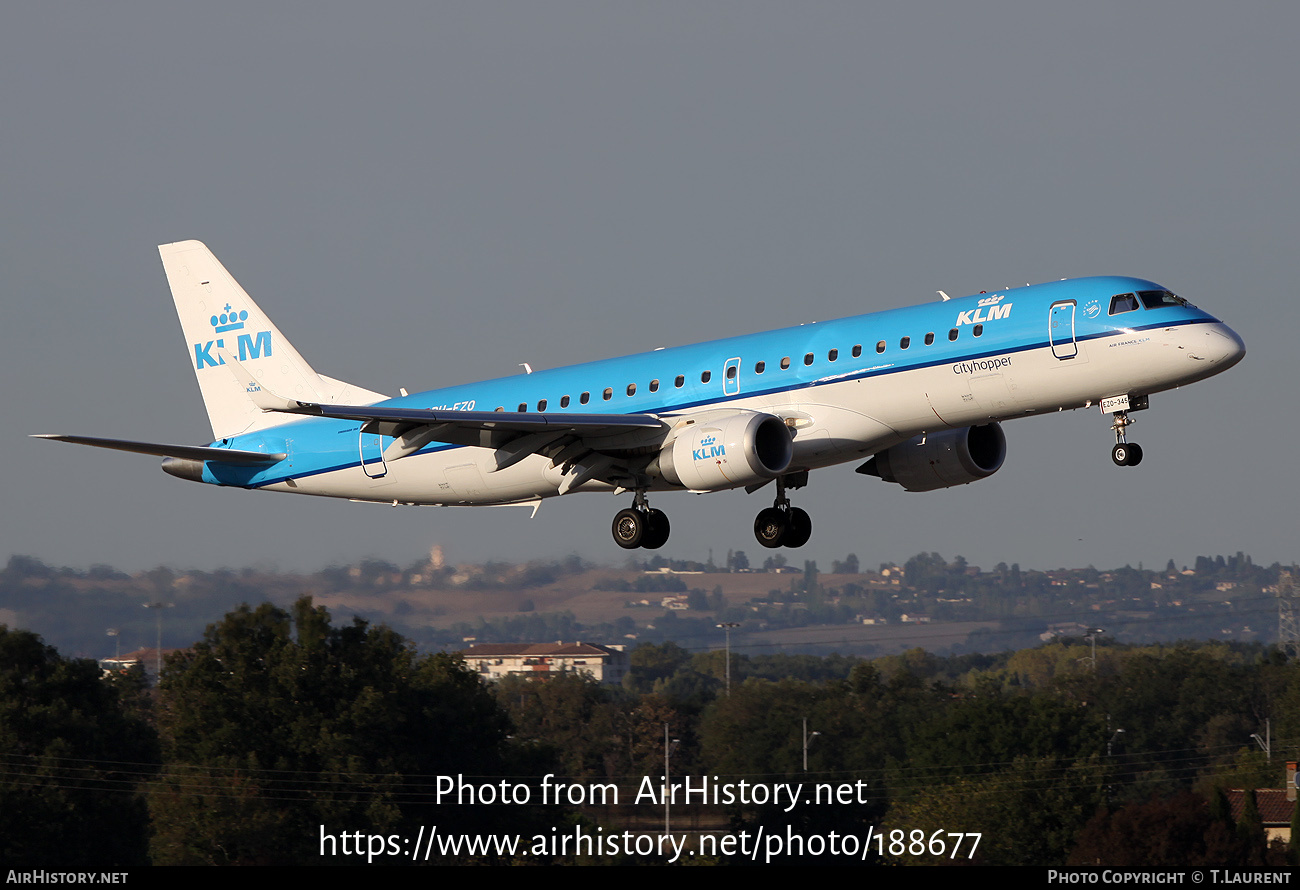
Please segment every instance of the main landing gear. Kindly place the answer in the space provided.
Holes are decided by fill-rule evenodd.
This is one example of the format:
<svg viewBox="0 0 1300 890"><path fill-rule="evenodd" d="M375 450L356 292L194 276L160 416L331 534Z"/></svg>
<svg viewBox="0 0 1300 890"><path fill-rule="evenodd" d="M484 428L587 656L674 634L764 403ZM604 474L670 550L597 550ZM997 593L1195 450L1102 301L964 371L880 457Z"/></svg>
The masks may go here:
<svg viewBox="0 0 1300 890"><path fill-rule="evenodd" d="M806 511L792 506L786 494L787 487L801 487L806 484L807 472L777 479L777 494L772 507L760 511L754 523L755 535L759 543L768 548L788 547L795 548L804 546L810 538L812 531L812 522ZM624 549L658 549L667 543L670 532L669 518L661 511L649 508L643 488L635 491L633 507L618 512L614 518L611 531L615 542Z"/></svg>
<svg viewBox="0 0 1300 890"><path fill-rule="evenodd" d="M613 520L612 531L615 542L624 549L657 549L665 545L670 535L670 524L665 512L648 507L644 491L638 490L635 495L633 507L619 512Z"/></svg>
<svg viewBox="0 0 1300 890"><path fill-rule="evenodd" d="M780 547L798 548L807 543L812 533L812 524L809 515L802 509L792 507L785 493L785 485L783 479L777 479L777 496L772 507L764 509L757 515L754 526L755 537L762 546L774 549Z"/></svg>
<svg viewBox="0 0 1300 890"><path fill-rule="evenodd" d="M1142 461L1143 453L1141 445L1126 442L1126 427L1135 422L1128 415L1128 411L1120 411L1113 414L1114 420L1112 427L1115 435L1116 443L1112 450L1112 461L1118 466L1136 466Z"/></svg>

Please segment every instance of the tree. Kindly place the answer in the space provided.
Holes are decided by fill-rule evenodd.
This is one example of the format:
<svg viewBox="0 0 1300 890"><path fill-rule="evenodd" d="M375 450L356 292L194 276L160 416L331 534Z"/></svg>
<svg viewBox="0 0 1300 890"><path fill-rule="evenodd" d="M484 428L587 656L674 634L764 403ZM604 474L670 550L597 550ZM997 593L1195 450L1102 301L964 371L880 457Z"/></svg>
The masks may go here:
<svg viewBox="0 0 1300 890"><path fill-rule="evenodd" d="M612 699L608 689L584 673L559 673L544 679L508 676L493 685L497 699L512 719L518 738L530 743L547 745L553 752L560 772L569 777L604 779L619 774L625 764L621 764L620 708Z"/></svg>
<svg viewBox="0 0 1300 890"><path fill-rule="evenodd" d="M843 562L837 561L832 561L831 574L859 574L859 560L856 554L850 553Z"/></svg>
<svg viewBox="0 0 1300 890"><path fill-rule="evenodd" d="M656 681L665 680L672 676L678 669L688 664L691 659L691 654L674 642L668 641L662 644L644 643L633 649L629 656L629 670L624 682L625 687L637 692L648 692L652 690Z"/></svg>
<svg viewBox="0 0 1300 890"><path fill-rule="evenodd" d="M815 561L806 560L804 569L803 590L805 594L812 594L818 591L819 587L818 582L818 569Z"/></svg>
<svg viewBox="0 0 1300 890"><path fill-rule="evenodd" d="M1132 803L1115 812L1098 811L1079 834L1077 843L1067 860L1068 865L1179 869L1218 866L1247 867L1251 861L1251 845L1235 836L1230 825L1213 813L1204 799L1188 792L1182 792L1167 798Z"/></svg>
<svg viewBox="0 0 1300 890"><path fill-rule="evenodd" d="M346 627L331 627L329 613L306 597L294 604L292 615L267 603L254 610L245 605L208 629L202 642L169 658L161 685L161 725L172 770L164 793L154 797L154 861L165 863L318 863L320 826L375 833L416 826L434 812L467 828L484 821L486 808L430 809L433 796L428 777L439 775L506 776L505 741L510 724L476 675L450 654L418 656L406 641L385 627L372 627L359 618ZM494 812L497 820L518 815Z"/></svg>
<svg viewBox="0 0 1300 890"><path fill-rule="evenodd" d="M147 864L147 811L136 785L153 773L158 756L157 737L142 717L124 707L118 685L103 678L94 660L65 659L33 633L0 627L0 745L4 768L0 772L0 861L17 865L58 863L61 868L94 870Z"/></svg>

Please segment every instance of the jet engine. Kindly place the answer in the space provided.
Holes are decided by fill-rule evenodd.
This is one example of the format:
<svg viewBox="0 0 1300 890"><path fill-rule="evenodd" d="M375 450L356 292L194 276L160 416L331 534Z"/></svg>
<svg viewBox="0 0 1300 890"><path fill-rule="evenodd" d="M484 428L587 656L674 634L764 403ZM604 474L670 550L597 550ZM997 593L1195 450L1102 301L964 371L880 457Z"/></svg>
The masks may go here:
<svg viewBox="0 0 1300 890"><path fill-rule="evenodd" d="M897 483L909 491L928 491L965 484L990 476L1002 466L1006 453L1005 437L998 423L945 431L915 438L879 453L858 468L856 472L877 476L887 482Z"/></svg>
<svg viewBox="0 0 1300 890"><path fill-rule="evenodd" d="M773 415L754 412L738 412L685 427L675 439L665 445L650 469L668 481L694 491L723 490L765 481L779 476L787 470L793 457L792 435L783 420Z"/></svg>

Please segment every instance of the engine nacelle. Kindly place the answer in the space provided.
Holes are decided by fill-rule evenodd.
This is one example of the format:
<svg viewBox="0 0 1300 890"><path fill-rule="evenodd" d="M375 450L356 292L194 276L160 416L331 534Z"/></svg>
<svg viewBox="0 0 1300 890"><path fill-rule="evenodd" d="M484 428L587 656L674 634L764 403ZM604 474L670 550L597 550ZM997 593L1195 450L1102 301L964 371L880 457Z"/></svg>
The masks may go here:
<svg viewBox="0 0 1300 890"><path fill-rule="evenodd" d="M877 476L887 482L897 483L909 491L928 491L965 484L990 476L1002 466L1006 453L1005 437L998 423L946 431L927 435L922 445L922 437L917 437L879 453L858 468L856 472Z"/></svg>
<svg viewBox="0 0 1300 890"><path fill-rule="evenodd" d="M764 481L782 475L788 468L793 456L792 436L784 421L772 415L754 412L737 413L690 426L663 448L651 469L670 482L694 491L710 491L728 489Z"/></svg>

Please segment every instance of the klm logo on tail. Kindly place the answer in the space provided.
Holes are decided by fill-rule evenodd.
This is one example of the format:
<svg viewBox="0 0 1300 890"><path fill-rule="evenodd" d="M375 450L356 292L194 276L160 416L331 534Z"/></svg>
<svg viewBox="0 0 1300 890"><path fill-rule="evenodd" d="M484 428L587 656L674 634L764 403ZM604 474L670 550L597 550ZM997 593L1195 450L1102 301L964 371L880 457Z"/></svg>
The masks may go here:
<svg viewBox="0 0 1300 890"><path fill-rule="evenodd" d="M265 356L269 357L272 353L271 331L261 331L254 335L242 333L237 336L238 357L241 362ZM215 333L225 333L244 329L248 316L247 310L233 311L231 306L227 303L222 314L211 316L210 321ZM225 364L220 355L214 356L211 351L214 347L225 348L225 338L217 338L202 344L193 344L196 364L196 370Z"/></svg>

